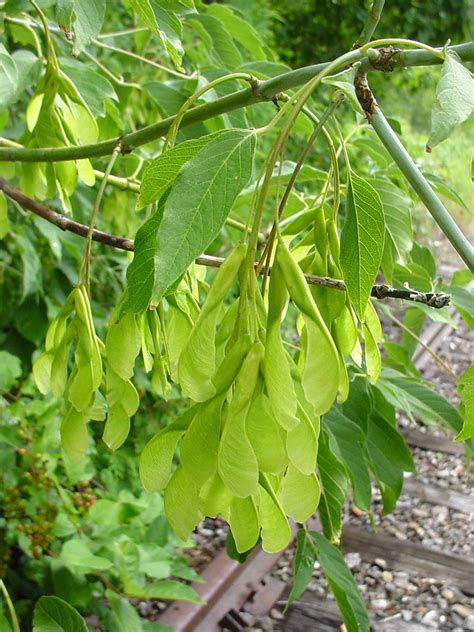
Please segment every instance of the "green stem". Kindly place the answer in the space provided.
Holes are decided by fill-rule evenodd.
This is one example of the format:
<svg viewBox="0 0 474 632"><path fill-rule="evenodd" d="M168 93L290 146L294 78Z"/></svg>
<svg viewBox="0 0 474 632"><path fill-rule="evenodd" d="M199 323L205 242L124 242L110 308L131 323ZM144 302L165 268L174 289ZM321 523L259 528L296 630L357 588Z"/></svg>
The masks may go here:
<svg viewBox="0 0 474 632"><path fill-rule="evenodd" d="M116 84L122 87L128 87L139 90L143 90L142 86L136 83L131 82L127 82L121 77L117 76L111 71L108 68L92 55L86 51L82 51L82 54L88 58L92 62L107 76Z"/></svg>
<svg viewBox="0 0 474 632"><path fill-rule="evenodd" d="M58 64L57 59L48 24L45 16L43 12L39 6L34 0L29 0L38 15L42 24L46 40L47 48L47 66L50 68L58 68Z"/></svg>
<svg viewBox="0 0 474 632"><path fill-rule="evenodd" d="M107 180L109 184L116 188L120 190L129 190L135 193L140 193L140 181L135 181L131 178L115 176L109 174ZM105 180L106 174L100 170L94 169L94 176L101 181Z"/></svg>
<svg viewBox="0 0 474 632"><path fill-rule="evenodd" d="M371 41L360 48L361 52L367 52L370 48L381 47L392 45L400 45L411 46L428 51L430 53L436 57L444 61L445 56L443 49L436 49L423 43L413 40L398 38L388 38Z"/></svg>
<svg viewBox="0 0 474 632"><path fill-rule="evenodd" d="M274 167L278 156L298 116L309 97L325 76L349 63L353 63L360 60L361 54L359 50L345 53L325 66L321 71L299 90L293 98L283 106L282 111L287 111L295 101L294 107L288 114L283 127L273 146L267 162L266 171L256 208L253 229L250 237L248 255L249 261L253 262L255 256L257 241L257 234L259 230L265 202L267 195Z"/></svg>
<svg viewBox="0 0 474 632"><path fill-rule="evenodd" d="M87 233L85 251L81 269L80 280L80 284L84 284L87 288L89 285L89 275L91 252L93 233L102 199L107 183L109 177L120 152L120 146L117 145L108 163L95 200Z"/></svg>
<svg viewBox="0 0 474 632"><path fill-rule="evenodd" d="M149 29L146 27L134 27L129 29L125 29L121 31L111 32L100 34L97 37L97 39L105 39L119 37L148 31Z"/></svg>
<svg viewBox="0 0 474 632"><path fill-rule="evenodd" d="M452 218L447 210L417 166L389 124L379 107L377 105L370 116L370 121L374 130L402 172L443 232L471 271L474 272L474 251L468 240ZM401 208L399 212L405 212Z"/></svg>
<svg viewBox="0 0 474 632"><path fill-rule="evenodd" d="M438 354L408 327L401 321L394 316L392 314L388 308L382 304L379 305L383 310L384 314L394 323L415 340L426 352L430 354L437 363L452 377L456 380L458 379L456 374Z"/></svg>
<svg viewBox="0 0 474 632"><path fill-rule="evenodd" d="M49 162L73 160L98 157L111 154L119 141L121 142L124 153L129 153L138 147L166 135L176 116L171 116L141 130L116 138L88 145L53 148L0 148L0 161ZM224 113L265 101L271 100L282 92L301 85L309 81L330 64L324 63L298 69L261 82L257 92L250 87L219 98L212 102L195 107L188 111L181 122L183 127L212 118ZM400 68L438 64L443 61L426 50L401 51L393 61L393 67ZM451 47L448 49L456 52L464 61L474 61L474 42ZM365 55L361 60L361 71L377 71ZM11 18L10 23L19 23Z"/></svg>
<svg viewBox="0 0 474 632"><path fill-rule="evenodd" d="M2 579L0 579L0 589L5 599L10 616L12 624L12 628L13 632L21 632L17 616L14 607L7 589Z"/></svg>
<svg viewBox="0 0 474 632"><path fill-rule="evenodd" d="M230 73L215 79L191 95L181 107L177 113L164 141L163 152L174 146L180 125L187 111L191 108L192 104L198 100L201 96L218 85L227 81L239 79L249 82L255 90L258 85L258 81L249 73L236 72L234 73Z"/></svg>
<svg viewBox="0 0 474 632"><path fill-rule="evenodd" d="M374 0L371 5L369 10L367 19L363 29L358 39L354 44L353 48L357 48L366 43L370 40L378 24L385 4L385 0Z"/></svg>
<svg viewBox="0 0 474 632"><path fill-rule="evenodd" d="M330 104L323 113L319 121L316 116L312 114L311 119L315 124L315 128L311 136L301 154L290 178L282 198L278 207L274 223L268 240L257 267L257 273L266 261L266 271L270 261L276 233L280 228L280 220L297 177L314 143L322 130L325 130L332 144L332 140L324 127L325 123L334 111L340 102L339 98ZM302 109L306 114L310 110L304 106Z"/></svg>
<svg viewBox="0 0 474 632"><path fill-rule="evenodd" d="M105 43L96 39L91 39L92 43L98 47L115 52L122 55L127 56L164 71L164 72L183 79L191 79L195 77L173 70L159 63L128 50Z"/></svg>

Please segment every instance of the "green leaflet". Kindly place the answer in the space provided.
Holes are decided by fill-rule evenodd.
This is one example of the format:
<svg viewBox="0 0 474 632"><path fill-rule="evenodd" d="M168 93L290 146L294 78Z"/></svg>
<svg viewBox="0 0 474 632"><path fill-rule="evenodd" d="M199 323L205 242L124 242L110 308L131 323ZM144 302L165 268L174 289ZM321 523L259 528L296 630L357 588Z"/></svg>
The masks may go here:
<svg viewBox="0 0 474 632"><path fill-rule="evenodd" d="M411 417L417 416L426 426L440 421L457 433L461 431L463 420L458 410L445 398L418 380L404 375L396 370L384 367L377 386L389 402Z"/></svg>
<svg viewBox="0 0 474 632"><path fill-rule="evenodd" d="M338 353L333 340L319 312L300 268L285 245L281 241L277 247L276 258L281 269L291 298L302 314L306 330L306 343L302 383L306 398L314 408L314 412L318 415L322 414L330 408L336 396L339 386L339 360Z"/></svg>
<svg viewBox="0 0 474 632"><path fill-rule="evenodd" d="M296 415L296 396L287 356L284 349L280 331L282 315L285 308L288 296L286 289L282 272L277 261L274 262L270 279L268 312L265 345L265 356L263 366L263 372L265 376L265 382L271 405L278 423L286 430L290 430L298 424L298 419Z"/></svg>
<svg viewBox="0 0 474 632"><path fill-rule="evenodd" d="M242 18L229 7L223 5L214 4L207 6L206 13L215 17L221 21L226 29L235 40L251 53L252 59L258 59L265 60L268 54L265 50L265 46L262 45L262 39L260 33L246 20Z"/></svg>
<svg viewBox="0 0 474 632"><path fill-rule="evenodd" d="M324 533L331 542L339 542L342 531L342 508L347 498L348 486L348 481L345 468L343 464L330 448L328 436L324 428L320 434L319 440L318 461L318 471L322 486L322 492L319 507L319 513Z"/></svg>
<svg viewBox="0 0 474 632"><path fill-rule="evenodd" d="M216 394L216 388L212 382L212 378L216 371L216 358L215 339L218 320L224 298L232 286L242 263L245 257L246 247L242 244L235 248L218 271L205 301L179 359L178 370L179 382L184 394L195 401L204 401Z"/></svg>
<svg viewBox="0 0 474 632"><path fill-rule="evenodd" d="M118 97L112 84L103 74L96 72L94 68L82 63L75 59L62 57L61 60L61 68L72 81L95 117L106 117L106 103L113 101L118 102Z"/></svg>
<svg viewBox="0 0 474 632"><path fill-rule="evenodd" d="M289 596L285 608L285 613L291 604L295 602L305 591L312 577L314 569L314 562L316 561L315 548L311 537L305 529L300 529L296 536L296 550L293 567L293 582Z"/></svg>
<svg viewBox="0 0 474 632"><path fill-rule="evenodd" d="M219 132L196 139L189 140L182 143L160 155L149 164L143 173L139 195L137 203L137 211L151 203L156 202L176 179L183 165L193 158L200 152L202 148L219 134Z"/></svg>
<svg viewBox="0 0 474 632"><path fill-rule="evenodd" d="M155 255L157 244L157 234L162 219L164 206L169 193L169 189L161 196L156 210L139 229L134 240L134 258L127 270L127 290L122 308L124 312L141 313L148 309L152 296L155 279Z"/></svg>
<svg viewBox="0 0 474 632"><path fill-rule="evenodd" d="M201 487L217 470L217 458L221 426L221 415L224 398L221 396L201 405L196 415L188 428L180 449L180 460L183 468L187 470L197 484Z"/></svg>
<svg viewBox="0 0 474 632"><path fill-rule="evenodd" d="M258 511L261 528L262 548L268 553L274 553L286 548L291 538L291 530L285 514L271 485L265 475L261 475L261 483L258 488L259 492L259 502Z"/></svg>
<svg viewBox="0 0 474 632"><path fill-rule="evenodd" d="M411 251L413 243L413 237L411 213L413 206L413 202L410 196L402 189L389 180L378 178L370 178L366 180L377 192L381 201L384 213L386 228L385 248L391 248L395 262L405 262L408 254Z"/></svg>
<svg viewBox="0 0 474 632"><path fill-rule="evenodd" d="M200 509L198 496L199 492L197 485L191 476L187 471L179 467L174 473L167 485L164 494L164 502L165 512L168 519L173 530L182 540L186 540L196 526L202 519L203 515Z"/></svg>
<svg viewBox="0 0 474 632"><path fill-rule="evenodd" d="M278 491L278 498L286 514L292 517L296 522L303 523L311 517L315 512L319 503L321 490L318 480L314 472L309 475L304 475L300 471L290 464Z"/></svg>
<svg viewBox="0 0 474 632"><path fill-rule="evenodd" d="M360 321L364 321L365 311L372 287L379 269L382 257L385 231L385 224L382 204L378 194L368 182L350 170L349 175L349 182L346 199L346 217L341 236L341 244L340 263L349 298Z"/></svg>
<svg viewBox="0 0 474 632"><path fill-rule="evenodd" d="M192 603L202 604L203 602L199 595L195 592L193 588L181 582L172 580L164 580L143 586L143 584L138 586L127 579L125 586L127 593L142 599L175 600L184 601ZM127 627L126 632L131 632Z"/></svg>
<svg viewBox="0 0 474 632"><path fill-rule="evenodd" d="M371 498L371 483L365 456L365 435L359 426L341 412L337 407L333 407L324 417L324 427L330 438L329 447L344 465L351 482L353 490L354 502L362 511L369 511ZM359 411L360 416L367 416L371 413L369 408Z"/></svg>
<svg viewBox="0 0 474 632"><path fill-rule="evenodd" d="M137 611L128 600L123 597L120 597L117 593L110 589L106 589L105 596L112 612L112 615L109 620L114 626L117 632L142 632L141 618ZM126 589L130 589L128 585Z"/></svg>
<svg viewBox="0 0 474 632"><path fill-rule="evenodd" d="M474 436L474 367L472 364L459 379L457 388L458 392L461 397L461 405L460 407L463 414L463 426L461 432L457 435L456 440L457 441L472 439Z"/></svg>
<svg viewBox="0 0 474 632"><path fill-rule="evenodd" d="M158 491L166 487L171 474L172 461L177 444L182 435L185 433L198 409L197 407L192 407L183 415L152 438L145 447L140 457L139 468L140 478L143 486L146 490L151 492Z"/></svg>
<svg viewBox="0 0 474 632"><path fill-rule="evenodd" d="M241 370L237 378L233 397L229 405L218 452L218 471L224 483L232 492L236 496L243 498L256 493L258 482L258 462L246 432L246 419L252 399L255 391L264 349L262 344L258 342L253 345L243 364Z"/></svg>
<svg viewBox="0 0 474 632"><path fill-rule="evenodd" d="M315 532L309 533L317 549L317 556L324 574L336 599L347 630L365 632L369 632L370 626L368 615L356 582L345 562L342 554L339 549L332 545L322 534Z"/></svg>
<svg viewBox="0 0 474 632"><path fill-rule="evenodd" d="M212 46L212 51L219 66L230 69L239 67L242 63L242 57L239 49L222 22L222 21L208 14L199 13L190 20L187 21L194 26L204 41L208 40Z"/></svg>
<svg viewBox="0 0 474 632"><path fill-rule="evenodd" d="M429 151L448 137L454 129L469 117L474 109L474 79L468 69L463 66L457 54L446 48L444 64L441 73L441 77L436 89L437 104L433 107L431 129L426 148Z"/></svg>
<svg viewBox="0 0 474 632"><path fill-rule="evenodd" d="M254 499L250 496L246 498L234 497L230 504L229 519L229 523L238 553L242 553L254 547L258 539L260 531L260 527L257 510Z"/></svg>
<svg viewBox="0 0 474 632"><path fill-rule="evenodd" d="M6 49L4 45L0 43L0 110L4 110L10 103L14 101L16 95L18 83L18 70L15 61Z"/></svg>
<svg viewBox="0 0 474 632"><path fill-rule="evenodd" d="M253 401L250 407L246 421L246 432L256 456L260 471L276 474L281 473L287 465L288 459L285 446L285 433L276 421L268 397L261 391Z"/></svg>
<svg viewBox="0 0 474 632"><path fill-rule="evenodd" d="M74 0L74 25L75 37L73 49L73 55L76 56L88 45L91 39L99 34L101 29L105 13L106 0Z"/></svg>
<svg viewBox="0 0 474 632"><path fill-rule="evenodd" d="M180 20L173 12L162 6L164 3L154 0L130 0L130 6L139 16L148 29L157 36L162 45L171 58L175 66L180 70L184 70L182 66L182 57L184 53L180 39L182 28Z"/></svg>
<svg viewBox="0 0 474 632"><path fill-rule="evenodd" d="M300 421L299 425L287 433L286 442L286 447L290 463L303 474L308 475L313 473L316 467L316 462L318 446L318 438L314 426L302 406L298 406L298 414Z"/></svg>
<svg viewBox="0 0 474 632"><path fill-rule="evenodd" d="M170 189L170 193L164 205L163 216L157 232L156 246L154 260L155 275L153 293L153 300L158 302L170 286L188 267L196 257L203 253L217 236L237 196L247 183L251 175L256 141L255 133L248 130L230 129L217 135L192 159L184 165ZM180 219L178 225L175 221L178 215Z"/></svg>
<svg viewBox="0 0 474 632"><path fill-rule="evenodd" d="M88 628L84 620L80 615L79 612L65 601L55 596L41 596L35 606L33 617L33 624L35 632L49 632L53 630L56 632L87 632ZM9 626L4 629L11 629Z"/></svg>
<svg viewBox="0 0 474 632"><path fill-rule="evenodd" d="M400 433L382 417L374 411L368 421L367 447L371 468L378 482L382 494L384 513L392 511L401 492L403 484L404 471L415 472L415 466L409 449Z"/></svg>

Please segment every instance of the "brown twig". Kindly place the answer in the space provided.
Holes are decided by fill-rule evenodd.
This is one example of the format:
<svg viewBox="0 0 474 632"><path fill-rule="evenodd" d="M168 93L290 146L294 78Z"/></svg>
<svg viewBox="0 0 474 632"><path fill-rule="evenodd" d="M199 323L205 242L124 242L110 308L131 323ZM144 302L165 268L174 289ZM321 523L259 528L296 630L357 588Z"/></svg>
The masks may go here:
<svg viewBox="0 0 474 632"><path fill-rule="evenodd" d="M66 217L54 211L48 207L28 197L21 192L8 184L4 179L0 177L0 188L8 197L17 202L23 207L63 230L68 231L86 238L88 234L89 227ZM395 298L422 303L434 308L440 308L450 304L450 296L444 293L420 292L410 289L396 289L384 283L372 286L371 295L380 300L390 298ZM132 252L134 248L133 240L94 229L92 233L92 240L114 248ZM308 284L342 291L346 291L345 281L322 276L306 274L305 277ZM225 258L203 255L196 258L196 264L211 267L220 267L224 262Z"/></svg>

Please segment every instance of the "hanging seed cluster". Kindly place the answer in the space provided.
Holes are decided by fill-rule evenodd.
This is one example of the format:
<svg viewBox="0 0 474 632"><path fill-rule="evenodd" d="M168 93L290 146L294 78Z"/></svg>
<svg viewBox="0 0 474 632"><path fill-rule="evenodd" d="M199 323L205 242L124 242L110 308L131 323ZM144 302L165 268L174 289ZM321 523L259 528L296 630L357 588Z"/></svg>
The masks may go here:
<svg viewBox="0 0 474 632"><path fill-rule="evenodd" d="M246 244L240 243L231 253L217 273L200 310L197 280L188 274L156 308L139 313L126 312L126 294L113 312L104 344L95 333L87 290L84 284L74 289L48 330L44 354L34 363L34 375L41 392L64 398L66 405L61 431L63 447L71 458L81 458L87 450L89 421L104 421L103 440L112 451L122 446L130 430L130 419L139 407L139 397L131 380L139 353L156 394L167 398L173 381L193 403L187 412L159 432L146 446L140 458L140 476L145 489L151 492L164 490L165 512L176 534L184 540L204 517L221 515L228 521L238 553L250 550L260 539L264 550L271 553L283 549L290 540L289 518L302 523L315 513L321 492L316 470L321 415L329 410L337 397L342 401L348 394L349 382L344 357L351 354L360 365L361 347L359 339L365 339L367 370L377 372L376 343L380 335L378 320L369 302L362 331L358 332L354 313L343 293L332 303L320 288L309 288L302 270L319 274L337 270L338 241L332 243L326 221L319 228L316 220L317 243L298 264L282 236L278 241L270 276L267 300L263 300ZM296 311L300 346L288 345L282 337L282 325L290 303ZM240 288L239 297L228 302L236 286ZM179 467L173 467L175 453L179 452Z"/></svg>
<svg viewBox="0 0 474 632"><path fill-rule="evenodd" d="M278 245L271 275L267 306L262 300L253 270L248 278L245 244L235 248L217 274L194 324L181 339L185 341L170 372L183 391L194 403L187 412L157 434L145 447L140 460L140 475L144 487L150 491L164 490L165 511L174 531L185 540L203 517L221 515L228 521L238 552L244 552L252 548L260 538L265 551L274 552L283 549L290 540L289 517L302 523L314 513L319 503L320 486L315 473L321 415L328 411L338 394L343 399L348 391L347 373L338 341L322 316L300 268L282 240ZM290 299L299 312L301 349L295 357L289 354L282 339L281 327ZM224 310L224 301L238 280L241 295ZM174 470L173 457L178 449L180 465ZM344 339L344 353L352 352L346 335ZM354 329L354 317L347 307Z"/></svg>

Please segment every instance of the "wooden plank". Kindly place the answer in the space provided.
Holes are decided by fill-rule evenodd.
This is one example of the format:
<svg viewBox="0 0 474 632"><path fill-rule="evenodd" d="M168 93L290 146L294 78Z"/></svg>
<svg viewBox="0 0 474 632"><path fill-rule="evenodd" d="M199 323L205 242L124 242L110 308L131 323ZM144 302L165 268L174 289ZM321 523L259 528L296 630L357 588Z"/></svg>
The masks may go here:
<svg viewBox="0 0 474 632"><path fill-rule="evenodd" d="M462 443L456 443L449 439L432 433L428 430L427 432L422 432L415 428L400 428L399 430L409 445L423 449L450 454L460 455L464 455L464 449Z"/></svg>
<svg viewBox="0 0 474 632"><path fill-rule="evenodd" d="M304 596L304 600L300 600L291 606L284 620L276 626L275 630L283 632L338 632L341 628L342 620L335 602L328 599L322 599L306 592ZM433 629L417 623L403 621L400 615L396 615L383 620L378 620L371 616L372 630L379 632L427 632Z"/></svg>
<svg viewBox="0 0 474 632"><path fill-rule="evenodd" d="M346 525L343 530L343 552L358 552L364 561L371 561L378 557L386 560L388 567L427 577L440 579L459 588L468 595L474 595L474 562L461 556L434 551L409 541L401 541L393 537L380 534L354 527L350 525Z"/></svg>
<svg viewBox="0 0 474 632"><path fill-rule="evenodd" d="M300 600L294 603L288 611L283 621L277 625L276 629L282 632L334 632L341 629L342 621L338 609L334 601L327 600L323 600L306 591L304 600Z"/></svg>
<svg viewBox="0 0 474 632"><path fill-rule="evenodd" d="M414 496L432 504L444 506L467 514L474 513L474 497L462 494L440 486L435 484L426 484L418 480L414 477L409 477L404 479L403 489L403 493Z"/></svg>

